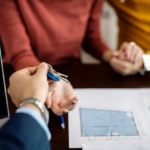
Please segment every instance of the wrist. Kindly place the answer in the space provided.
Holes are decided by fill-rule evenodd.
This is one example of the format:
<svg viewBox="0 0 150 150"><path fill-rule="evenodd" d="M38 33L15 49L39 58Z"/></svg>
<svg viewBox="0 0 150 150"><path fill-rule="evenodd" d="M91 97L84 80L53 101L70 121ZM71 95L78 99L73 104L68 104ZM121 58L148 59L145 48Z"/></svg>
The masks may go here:
<svg viewBox="0 0 150 150"><path fill-rule="evenodd" d="M36 94L31 93L27 92L29 93L23 93L21 97L19 97L20 101L19 103L20 103L26 99L30 98L34 98L37 99L44 104L46 100L46 96L44 99L44 96L39 95L41 94L34 93ZM18 106L17 105L17 107L18 107Z"/></svg>
<svg viewBox="0 0 150 150"><path fill-rule="evenodd" d="M27 105L26 106L30 107L34 108L35 109L37 110L35 111L39 111L36 109L39 109L41 114L43 118L46 122L48 125L49 119L49 115L48 111L45 106L43 102L42 102L38 99L34 97L29 97L31 98L28 98L23 101L19 104L19 107L25 106L25 104L27 104ZM30 106L28 104L36 105L35 106L35 107L30 105ZM37 108L35 108L36 106Z"/></svg>

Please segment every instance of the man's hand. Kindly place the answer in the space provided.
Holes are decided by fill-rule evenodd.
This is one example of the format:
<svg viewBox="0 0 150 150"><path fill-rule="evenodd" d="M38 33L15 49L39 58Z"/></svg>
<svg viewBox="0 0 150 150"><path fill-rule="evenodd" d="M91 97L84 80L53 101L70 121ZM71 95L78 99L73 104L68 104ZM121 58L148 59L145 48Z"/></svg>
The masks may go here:
<svg viewBox="0 0 150 150"><path fill-rule="evenodd" d="M38 98L40 100L44 103L45 103L48 93L48 91L52 91L56 86L56 82L55 82L51 80L47 81L47 76L46 76L48 69L48 67L46 63L42 63L37 67L31 67L23 69L14 73L10 78L10 85L8 89L8 92L11 97L14 104L18 107L21 102L25 99L32 97Z"/></svg>

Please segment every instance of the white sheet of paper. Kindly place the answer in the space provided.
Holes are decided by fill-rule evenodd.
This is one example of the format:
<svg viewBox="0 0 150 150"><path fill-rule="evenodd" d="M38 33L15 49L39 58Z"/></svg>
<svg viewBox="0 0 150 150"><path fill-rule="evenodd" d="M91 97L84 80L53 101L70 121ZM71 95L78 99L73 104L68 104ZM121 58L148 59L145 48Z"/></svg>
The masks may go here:
<svg viewBox="0 0 150 150"><path fill-rule="evenodd" d="M108 146L115 145L135 145L150 144L150 89L75 89L75 95L80 99L74 111L69 112L68 116L69 120L69 148L81 148L82 144L89 145L110 145ZM123 121L127 124L126 125L120 123ZM136 127L137 132L138 133L134 132ZM89 122L86 127L86 124L88 120ZM95 115L98 111L99 115ZM85 115L87 110L87 116ZM100 114L104 112L104 115ZM131 119L127 118L131 116ZM133 135L130 135L130 131ZM86 116L87 120L84 119ZM93 117L92 119L91 114ZM120 117L125 116L122 118ZM121 124L121 128L120 125Z"/></svg>
<svg viewBox="0 0 150 150"><path fill-rule="evenodd" d="M108 146L97 146L91 145L93 146L89 145L82 145L82 150L150 150L150 145L128 145L130 146L126 145L122 145Z"/></svg>

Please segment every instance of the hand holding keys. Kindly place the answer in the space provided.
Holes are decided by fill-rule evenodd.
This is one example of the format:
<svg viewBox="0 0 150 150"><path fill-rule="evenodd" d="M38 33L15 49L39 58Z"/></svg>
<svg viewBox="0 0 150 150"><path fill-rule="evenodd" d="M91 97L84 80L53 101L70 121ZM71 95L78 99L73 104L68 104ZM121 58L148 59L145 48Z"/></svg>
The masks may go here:
<svg viewBox="0 0 150 150"><path fill-rule="evenodd" d="M53 69L53 67L49 64L48 63L49 70L47 74L48 78L49 78L57 82L61 81L59 80L61 79L66 82L70 84L70 82L66 79L68 76L60 73ZM64 77L65 77L65 78L64 79Z"/></svg>

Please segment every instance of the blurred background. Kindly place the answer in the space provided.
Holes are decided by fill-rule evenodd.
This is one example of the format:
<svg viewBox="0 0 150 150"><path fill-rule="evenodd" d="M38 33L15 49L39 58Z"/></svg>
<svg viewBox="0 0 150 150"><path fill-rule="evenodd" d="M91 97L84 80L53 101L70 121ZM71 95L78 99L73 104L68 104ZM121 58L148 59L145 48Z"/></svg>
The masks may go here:
<svg viewBox="0 0 150 150"><path fill-rule="evenodd" d="M112 49L116 49L117 47L117 37L118 31L117 20L117 16L113 8L106 2L104 2L103 6L103 10L101 20L100 29L103 41ZM99 61L94 58L89 54L85 52L81 49L81 59L84 64L97 64L101 62Z"/></svg>

